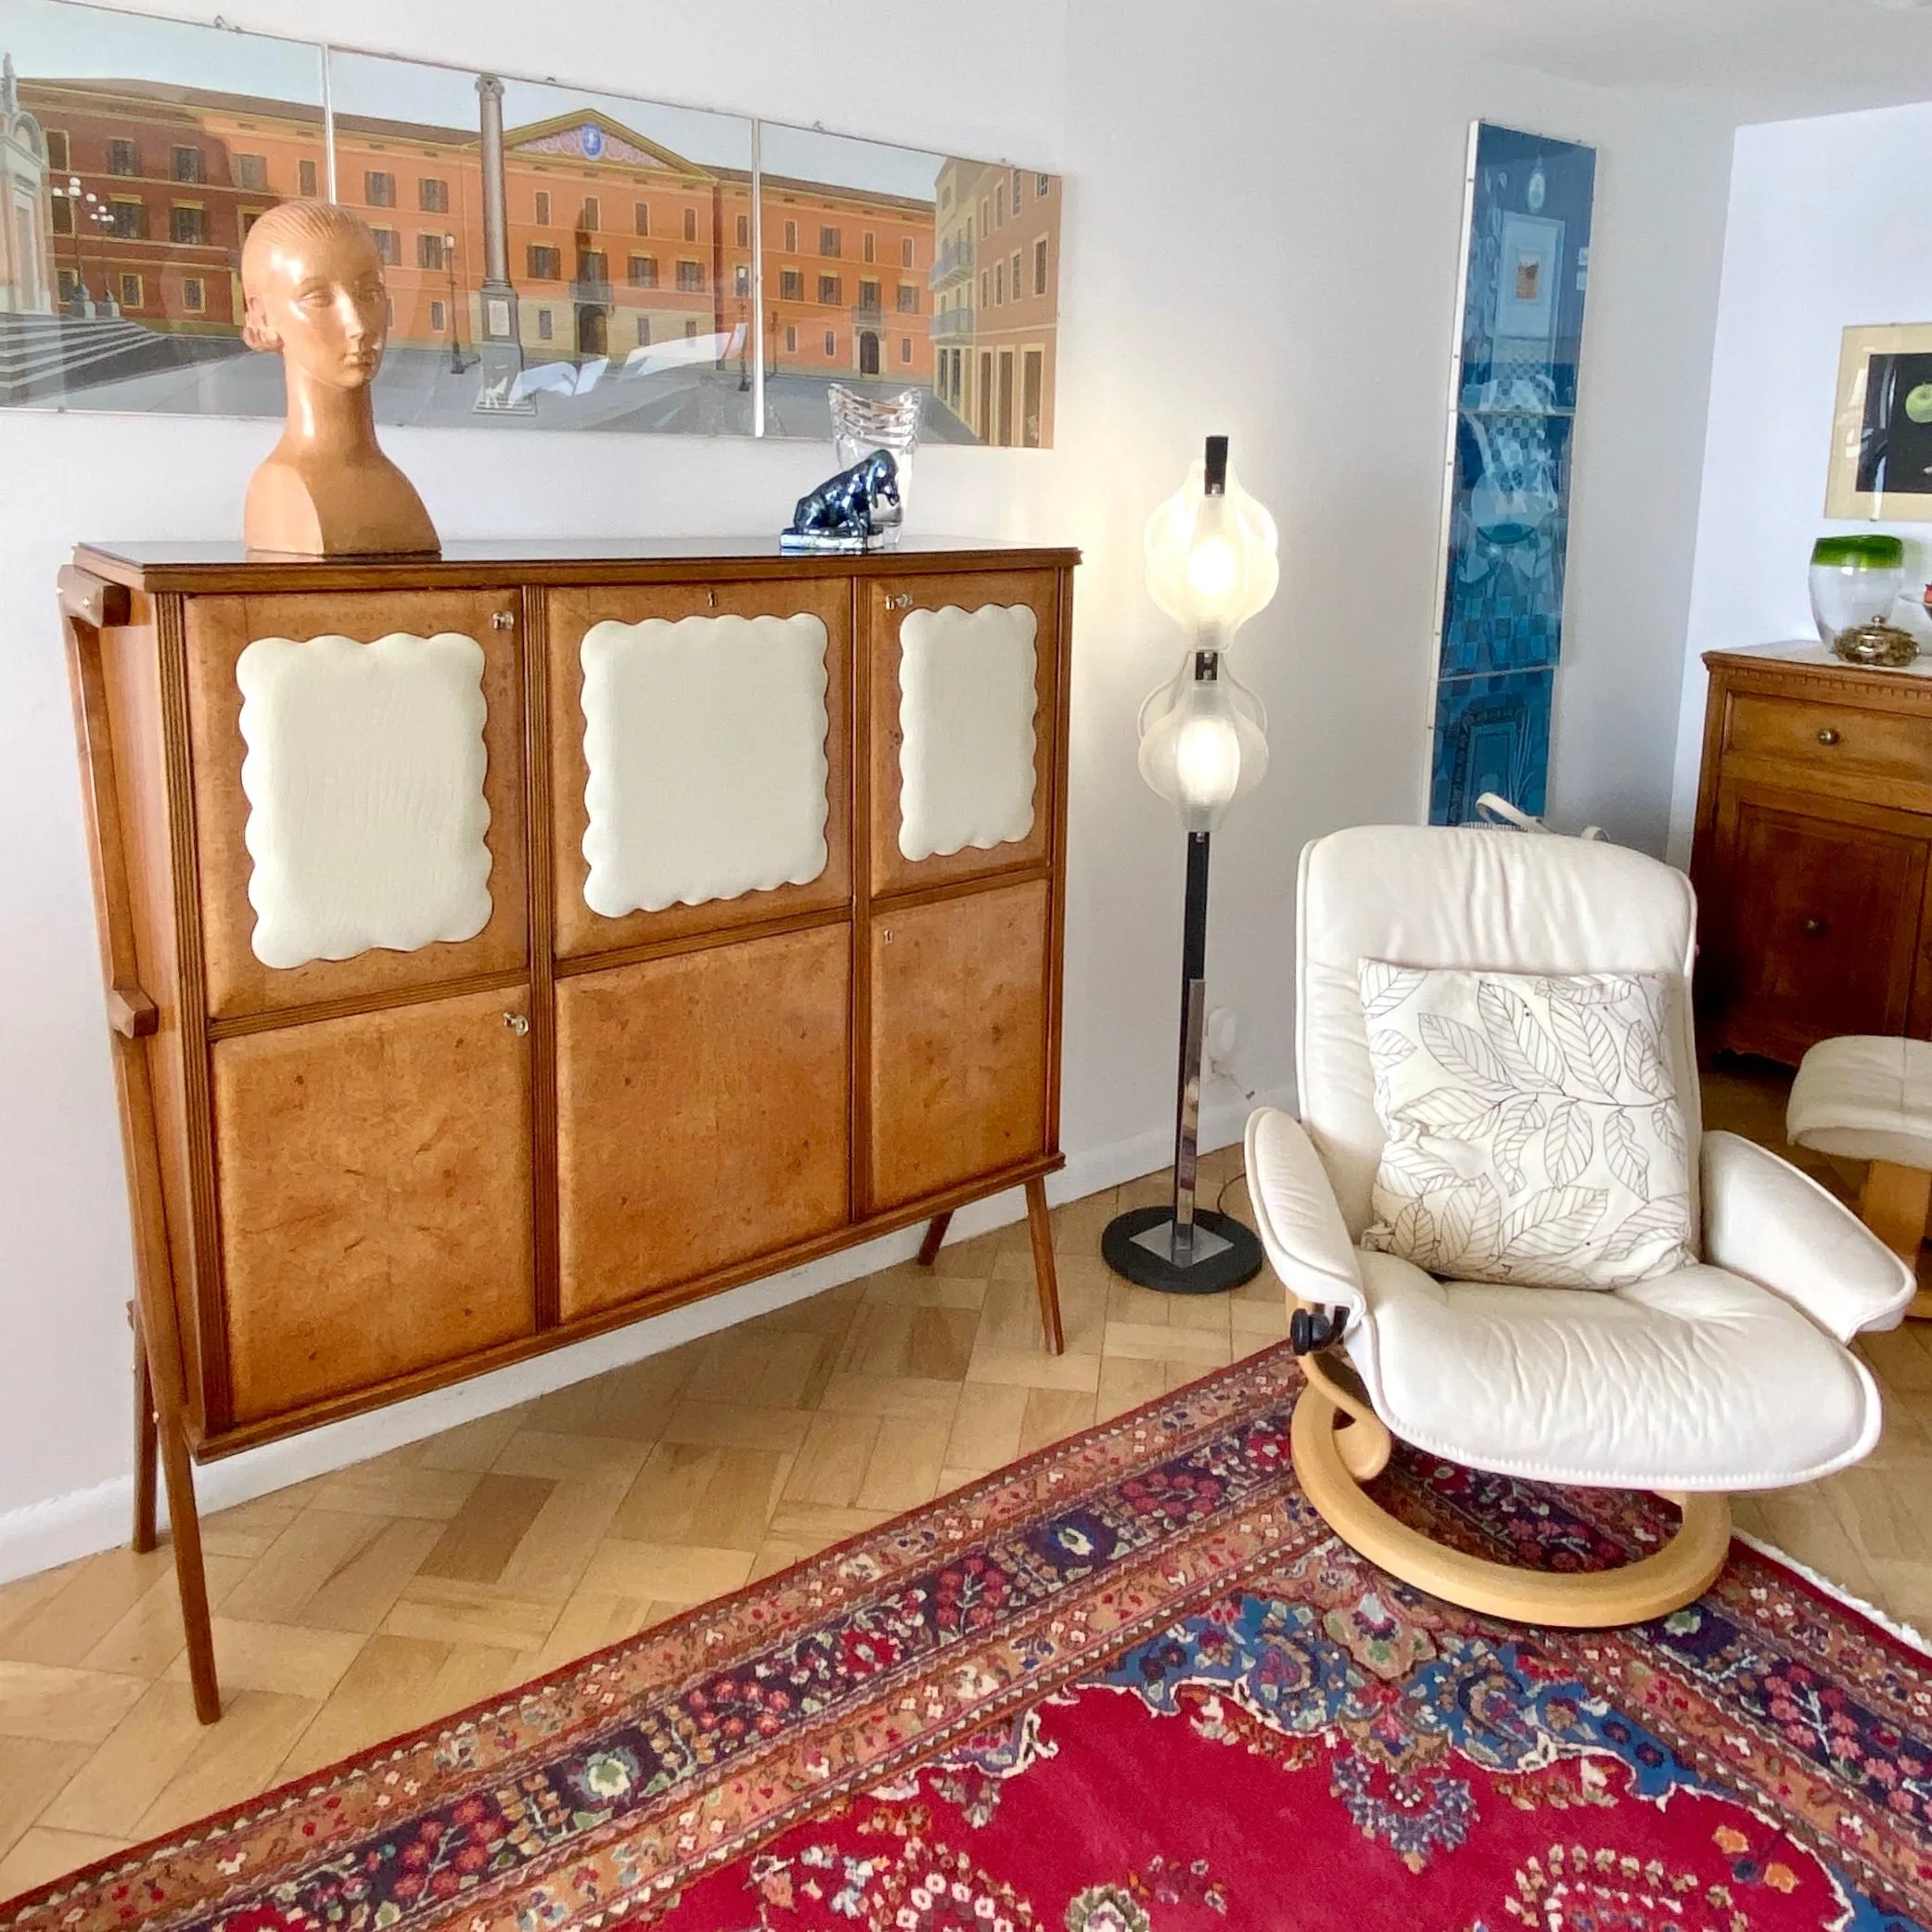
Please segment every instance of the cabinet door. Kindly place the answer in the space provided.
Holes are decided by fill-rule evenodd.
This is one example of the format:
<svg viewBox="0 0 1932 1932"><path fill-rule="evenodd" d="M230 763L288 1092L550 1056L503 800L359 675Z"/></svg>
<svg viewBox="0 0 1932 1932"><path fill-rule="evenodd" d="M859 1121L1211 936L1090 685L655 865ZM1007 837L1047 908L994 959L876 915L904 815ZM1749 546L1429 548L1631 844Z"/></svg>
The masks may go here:
<svg viewBox="0 0 1932 1932"><path fill-rule="evenodd" d="M851 896L851 580L839 578L564 589L550 594L546 614L556 950L565 958L846 904Z"/></svg>
<svg viewBox="0 0 1932 1932"><path fill-rule="evenodd" d="M863 582L870 697L870 876L873 893L883 894L1044 864L1052 854L1058 663L1059 583L1051 569L882 577Z"/></svg>
<svg viewBox="0 0 1932 1932"><path fill-rule="evenodd" d="M850 928L846 923L711 947L559 979L557 993L559 1233L562 1317L569 1323L835 1230L850 1218Z"/></svg>
<svg viewBox="0 0 1932 1932"><path fill-rule="evenodd" d="M209 1012L222 1017L524 968L527 962L522 669L518 593L509 590L194 597L187 605L187 676L197 852Z"/></svg>
<svg viewBox="0 0 1932 1932"><path fill-rule="evenodd" d="M211 1049L220 1233L233 1412L238 1423L276 1415L449 1363L533 1331L531 1090L524 988L433 1001L225 1038Z"/></svg>
<svg viewBox="0 0 1932 1932"><path fill-rule="evenodd" d="M869 1130L866 1209L878 1212L1010 1168L1047 1149L1049 888L1043 879L876 913L870 935Z"/></svg>
<svg viewBox="0 0 1932 1932"><path fill-rule="evenodd" d="M1717 929L1709 934L1711 986L1707 1004L1724 1046L1794 1063L1810 1044L1836 1034L1899 1034L1907 1025L1928 849L1923 840L1848 819L1826 818L1733 791L1720 802L1717 834Z"/></svg>

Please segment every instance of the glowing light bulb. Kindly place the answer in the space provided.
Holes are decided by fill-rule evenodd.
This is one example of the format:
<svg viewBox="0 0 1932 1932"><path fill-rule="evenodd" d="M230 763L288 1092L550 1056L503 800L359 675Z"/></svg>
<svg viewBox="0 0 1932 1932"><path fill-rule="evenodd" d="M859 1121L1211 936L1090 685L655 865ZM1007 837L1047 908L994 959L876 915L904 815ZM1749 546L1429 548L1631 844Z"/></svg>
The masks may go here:
<svg viewBox="0 0 1932 1932"><path fill-rule="evenodd" d="M1240 781L1241 744L1234 722L1224 715L1207 714L1188 718L1178 733L1173 754L1177 787L1184 809L1218 812L1233 800Z"/></svg>
<svg viewBox="0 0 1932 1932"><path fill-rule="evenodd" d="M1237 581L1238 564L1233 547L1223 536L1210 533L1196 543L1190 552L1187 564L1187 582L1206 605L1218 606L1226 598Z"/></svg>

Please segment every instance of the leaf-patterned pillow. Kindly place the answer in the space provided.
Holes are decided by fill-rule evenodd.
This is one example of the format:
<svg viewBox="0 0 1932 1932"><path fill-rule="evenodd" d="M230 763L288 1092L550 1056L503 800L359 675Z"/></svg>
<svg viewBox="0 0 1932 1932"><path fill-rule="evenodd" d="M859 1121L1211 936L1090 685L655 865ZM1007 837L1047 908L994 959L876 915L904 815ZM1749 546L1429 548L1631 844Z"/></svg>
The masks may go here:
<svg viewBox="0 0 1932 1932"><path fill-rule="evenodd" d="M1670 985L1662 977L1610 974L1557 977L1405 966L1364 959L1359 969L1379 1118L1388 1136L1373 1187L1374 1220L1363 1246L1400 1256L1442 1278L1554 1287L1616 1288L1695 1261L1685 1131L1665 1043Z"/></svg>

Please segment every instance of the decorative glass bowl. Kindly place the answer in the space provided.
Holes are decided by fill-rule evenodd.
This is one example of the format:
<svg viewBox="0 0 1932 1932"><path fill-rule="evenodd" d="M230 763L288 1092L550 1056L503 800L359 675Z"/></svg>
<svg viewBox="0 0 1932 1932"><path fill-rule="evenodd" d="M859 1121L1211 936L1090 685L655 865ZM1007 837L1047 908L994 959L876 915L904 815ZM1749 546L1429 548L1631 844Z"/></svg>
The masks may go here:
<svg viewBox="0 0 1932 1932"><path fill-rule="evenodd" d="M856 391L837 381L828 385L837 466L843 471L875 450L889 450L896 461L902 518L909 503L914 459L919 441L925 391L911 389L883 401Z"/></svg>
<svg viewBox="0 0 1932 1932"><path fill-rule="evenodd" d="M1895 536L1868 533L1821 537L1814 545L1809 576L1811 608L1822 645L1834 649L1840 633L1859 626L1887 619L1904 583L1903 541Z"/></svg>

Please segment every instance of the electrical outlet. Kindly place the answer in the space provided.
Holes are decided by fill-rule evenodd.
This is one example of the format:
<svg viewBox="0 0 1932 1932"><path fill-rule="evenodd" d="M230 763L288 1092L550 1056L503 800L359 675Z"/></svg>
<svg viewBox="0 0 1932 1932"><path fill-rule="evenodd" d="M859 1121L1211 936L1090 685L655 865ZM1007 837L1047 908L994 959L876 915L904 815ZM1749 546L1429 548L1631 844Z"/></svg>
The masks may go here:
<svg viewBox="0 0 1932 1932"><path fill-rule="evenodd" d="M1238 1019L1234 1010L1221 1005L1209 1010L1206 1022L1205 1042L1207 1056L1217 1061L1224 1061L1235 1046L1238 1035Z"/></svg>

